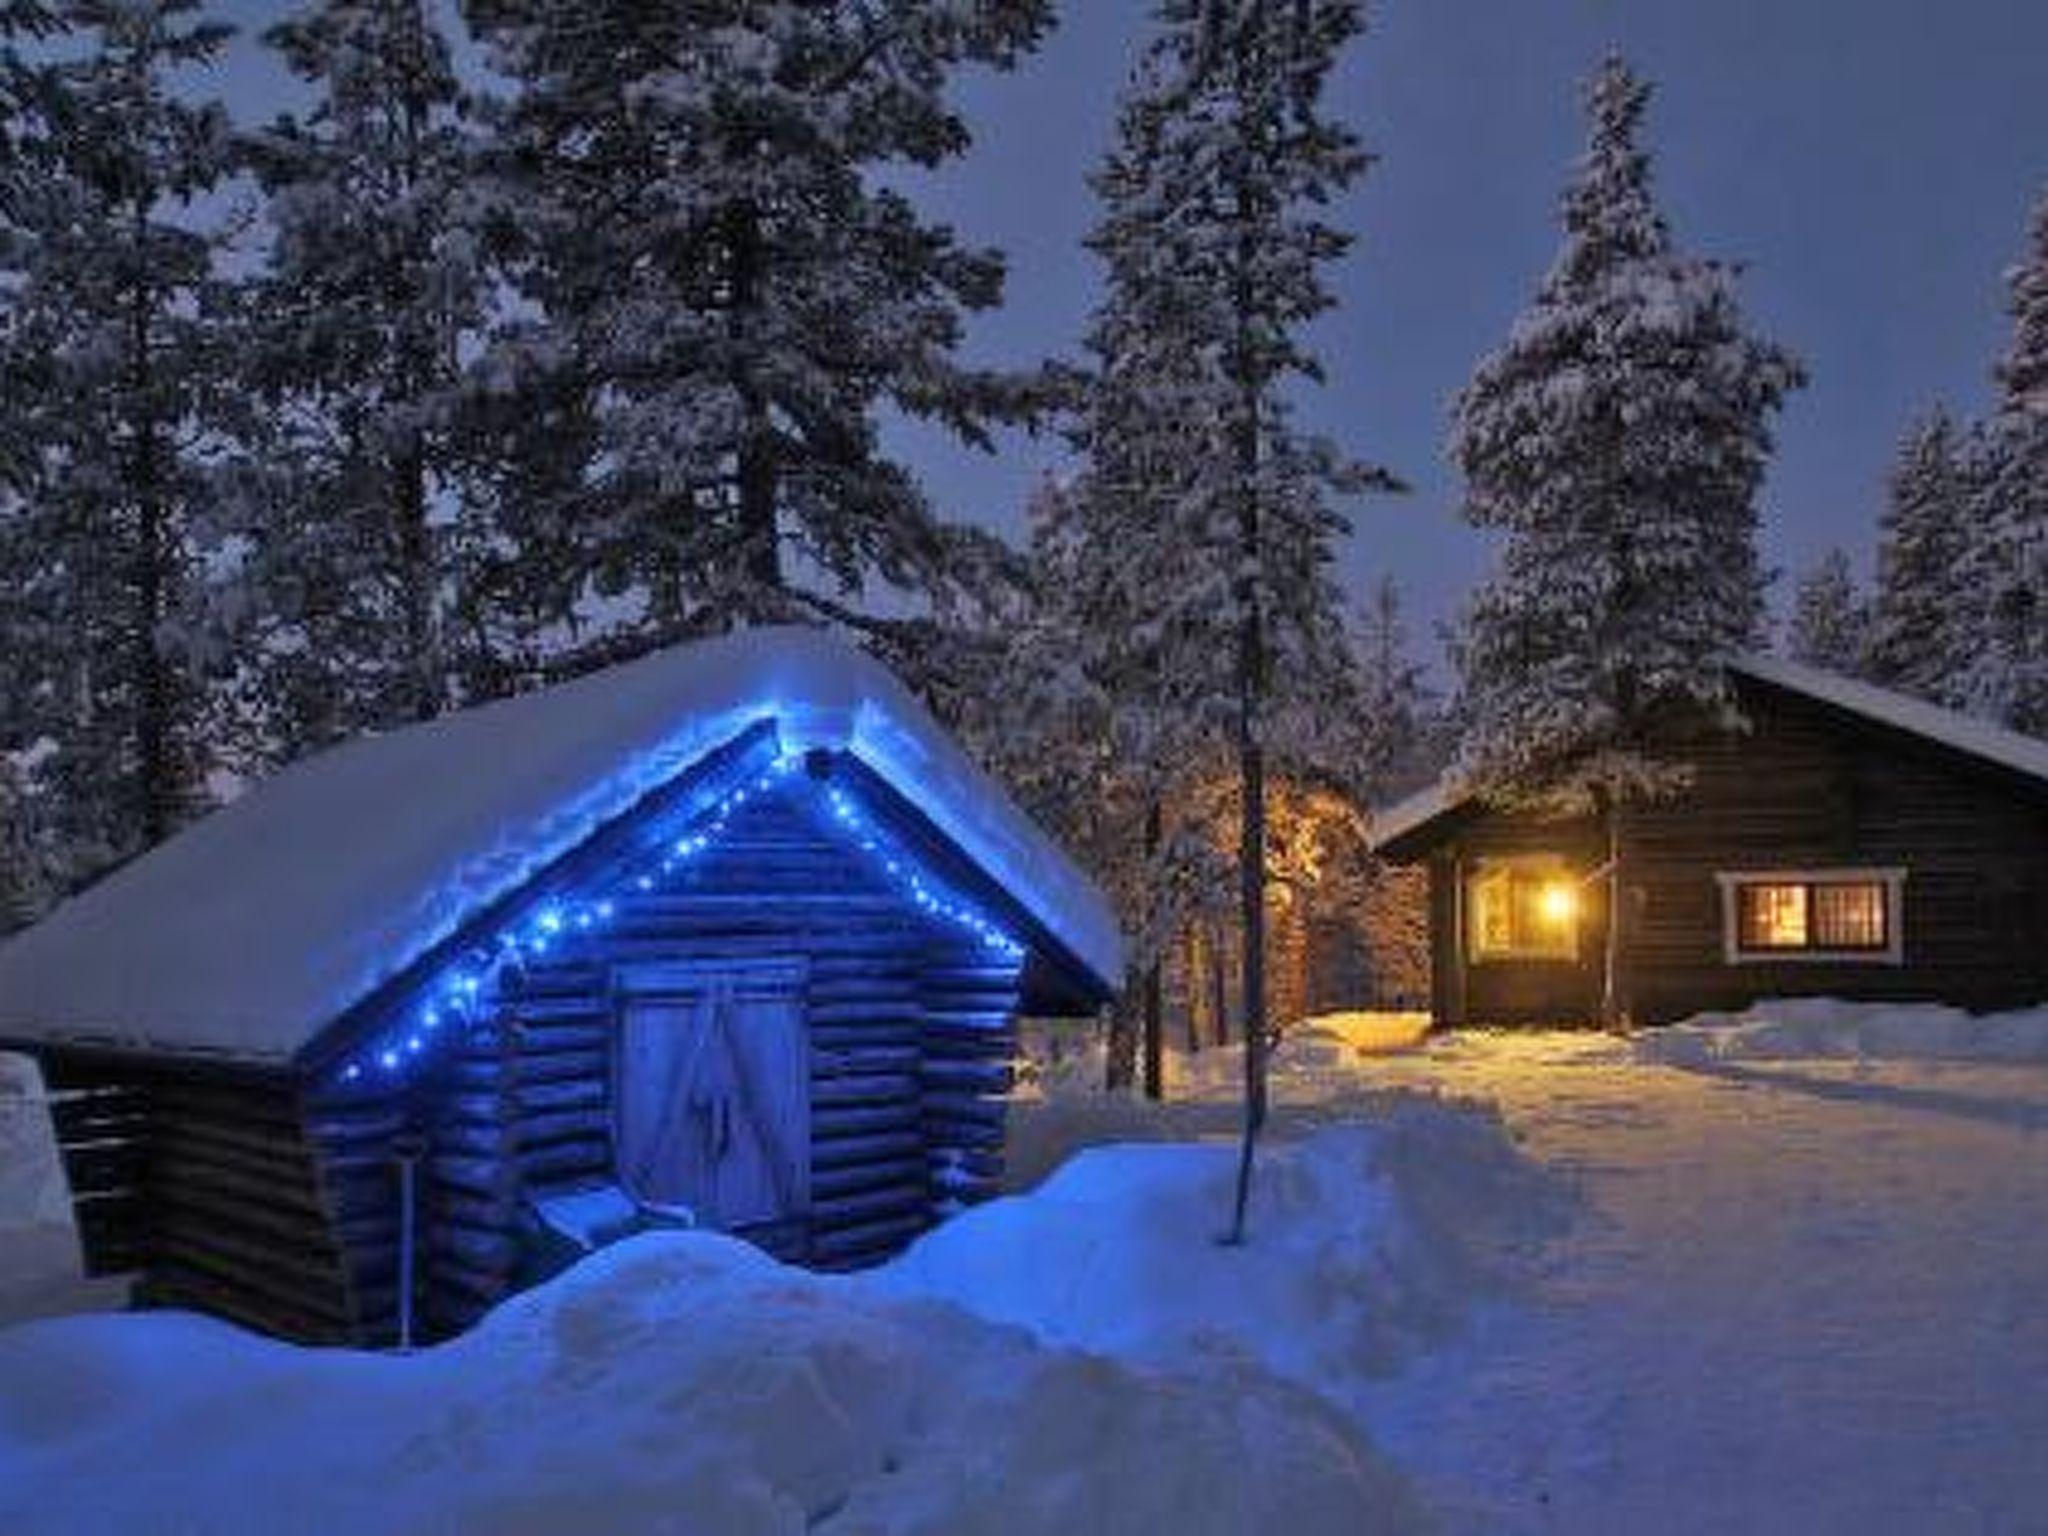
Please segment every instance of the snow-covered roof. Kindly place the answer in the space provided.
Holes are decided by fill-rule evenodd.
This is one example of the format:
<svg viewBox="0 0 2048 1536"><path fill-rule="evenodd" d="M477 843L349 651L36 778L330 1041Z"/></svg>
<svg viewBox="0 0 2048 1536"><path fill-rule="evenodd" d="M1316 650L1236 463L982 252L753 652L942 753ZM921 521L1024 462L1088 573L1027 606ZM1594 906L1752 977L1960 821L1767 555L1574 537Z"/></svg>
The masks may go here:
<svg viewBox="0 0 2048 1536"><path fill-rule="evenodd" d="M1890 690L1777 657L1748 655L1727 664L1734 675L1750 678L2048 783L2048 742ZM1473 794L1447 778L1395 804L1373 821L1372 847L1383 850L1472 801Z"/></svg>
<svg viewBox="0 0 2048 1536"><path fill-rule="evenodd" d="M1946 746L2048 783L2048 741L2005 729L1993 723L1870 684L1776 657L1750 656L1732 665L1737 673L1834 706L1845 711Z"/></svg>
<svg viewBox="0 0 2048 1536"><path fill-rule="evenodd" d="M765 628L673 648L599 674L332 749L294 765L68 902L0 948L0 1038L74 1041L274 1062L287 1060L332 1020L660 786L761 721L772 717L785 750L846 750L905 798L1102 984L1121 976L1121 939L1102 893L959 749L913 697L873 658L814 628Z"/></svg>
<svg viewBox="0 0 2048 1536"><path fill-rule="evenodd" d="M1370 826L1371 844L1376 849L1392 843L1464 803L1469 797L1452 779L1444 778L1419 790L1374 816Z"/></svg>

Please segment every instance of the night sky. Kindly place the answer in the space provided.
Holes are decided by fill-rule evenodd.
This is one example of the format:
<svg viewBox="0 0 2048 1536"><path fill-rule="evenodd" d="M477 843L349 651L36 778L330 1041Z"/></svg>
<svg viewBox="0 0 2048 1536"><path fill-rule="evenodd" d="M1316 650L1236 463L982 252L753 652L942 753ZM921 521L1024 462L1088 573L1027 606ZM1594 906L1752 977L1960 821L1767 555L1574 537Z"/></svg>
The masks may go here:
<svg viewBox="0 0 2048 1536"><path fill-rule="evenodd" d="M2020 253L2028 209L2048 178L2048 3L2024 0L1381 0L1337 87L1336 105L1382 159L1341 213L1361 243L1334 276L1341 306L1321 330L1331 384L1306 409L1349 450L1393 468L1414 491L1361 506L1344 569L1354 588L1390 569L1410 592L1421 637L1452 612L1487 562L1487 541L1455 519L1456 484L1442 457L1449 400L1481 354L1499 344L1557 248L1556 201L1583 137L1576 85L1605 51L1616 47L1657 85L1648 126L1661 198L1681 243L1696 253L1747 264L1742 294L1752 323L1805 358L1813 378L1781 420L1781 450L1765 496L1766 558L1793 573L1839 542L1866 565L1889 459L1910 418L1939 400L1973 413L1988 399L1988 367L2006 340L2001 275ZM978 360L1020 363L1075 350L1098 277L1080 242L1095 213L1084 179L1107 145L1116 96L1146 28L1147 0L1066 0L1061 28L1018 73L972 79L963 95L980 140L969 158L916 185L927 208L1011 257L1009 304L971 332ZM906 428L892 433L946 513L1015 531L1032 481L1063 456L1058 443L1015 438L987 457ZM249 37L285 7L234 0L225 8L243 27L226 85L244 119L267 117L286 95Z"/></svg>
<svg viewBox="0 0 2048 1536"><path fill-rule="evenodd" d="M1456 479L1443 460L1448 404L1480 355L1499 344L1557 248L1556 202L1583 139L1576 84L1607 49L1618 49L1657 85L1648 127L1659 192L1680 243L1694 253L1747 264L1742 296L1751 322L1804 357L1813 378L1781 419L1780 452L1765 495L1766 559L1793 574L1838 542L1866 565L1888 464L1901 430L1936 400L1973 413L1989 399L1988 367L2006 341L2001 274L2019 256L2028 209L2048 178L2048 4L2027 0L1382 0L1337 89L1336 105L1382 158L1343 212L1361 243L1334 278L1341 305L1322 331L1330 384L1310 413L1349 449L1393 468L1414 491L1361 506L1345 569L1354 587L1388 569L1411 591L1420 631L1452 612L1488 560L1486 539L1456 520ZM1145 28L1142 0L1069 0L1059 34L1019 74L977 82L967 96L982 139L970 161L939 178L930 204L973 236L1005 247L1012 259L1009 306L974 332L981 356L1016 360L1074 345L1094 294L1095 268L1078 243L1094 215L1084 179L1108 140L1115 95ZM1011 527L1039 467L1059 460L1058 445L1017 441L992 459L910 439L935 496L952 512Z"/></svg>

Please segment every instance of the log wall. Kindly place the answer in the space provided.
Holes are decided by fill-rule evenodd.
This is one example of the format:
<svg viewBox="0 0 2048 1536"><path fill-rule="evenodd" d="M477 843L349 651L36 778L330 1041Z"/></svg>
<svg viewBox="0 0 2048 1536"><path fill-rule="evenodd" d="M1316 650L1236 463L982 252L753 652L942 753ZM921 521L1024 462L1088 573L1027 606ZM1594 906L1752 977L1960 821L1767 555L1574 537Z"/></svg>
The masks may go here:
<svg viewBox="0 0 2048 1536"><path fill-rule="evenodd" d="M2048 789L1963 754L1763 684L1742 685L1749 734L1701 738L1684 749L1696 768L1692 787L1670 803L1632 809L1625 818L1624 990L1639 1021L1664 1023L1706 1009L1734 1009L1773 996L1825 995L1874 1000L1936 1000L1978 1010L2026 1005L2048 998ZM1604 913L1592 902L1578 965L1538 962L1473 966L1464 963L1456 909L1459 877L1478 856L1515 851L1563 851L1577 868L1594 868L1605 855L1597 827L1495 813L1471 819L1431 857L1437 1014L1443 1023L1555 1022L1589 1018L1597 1008ZM1907 870L1902 896L1903 961L1726 961L1718 872L1749 870L1894 866Z"/></svg>
<svg viewBox="0 0 2048 1536"><path fill-rule="evenodd" d="M639 964L715 972L769 960L803 960L810 1069L810 1208L794 1220L739 1233L786 1260L845 1270L891 1255L938 1218L997 1189L1020 970L972 938L926 917L823 821L815 790L801 784L752 801L687 872L644 894L626 880L609 888L614 914L600 931L564 937L547 961L504 976L492 1016L465 1030L443 1063L389 1092L332 1095L315 1131L324 1166L337 1178L356 1157L386 1165L382 1199L352 1229L368 1265L395 1263L396 1200L389 1141L403 1123L424 1127L431 1148L422 1185L419 1319L428 1337L463 1330L527 1279L532 1201L613 1180L613 1058L619 973ZM393 1337L395 1281L359 1317L366 1343Z"/></svg>

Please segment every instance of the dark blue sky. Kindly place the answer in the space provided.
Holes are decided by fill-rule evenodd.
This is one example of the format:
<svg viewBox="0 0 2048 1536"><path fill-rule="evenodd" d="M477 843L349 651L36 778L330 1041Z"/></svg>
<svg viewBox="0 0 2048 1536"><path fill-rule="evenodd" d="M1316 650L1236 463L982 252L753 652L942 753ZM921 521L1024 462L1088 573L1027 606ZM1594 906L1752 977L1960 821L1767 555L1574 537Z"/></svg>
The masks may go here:
<svg viewBox="0 0 2048 1536"><path fill-rule="evenodd" d="M1498 344L1557 248L1556 202L1582 137L1576 84L1607 49L1617 48L1656 83L1649 130L1664 207L1689 250L1747 264L1743 293L1752 322L1806 359L1813 379L1782 418L1778 459L1765 495L1766 558L1793 573L1839 542L1866 565L1890 455L1908 421L1937 400L1973 412L1988 398L1988 367L2006 339L2001 274L2020 252L2028 210L2048 179L2048 0L1381 0L1337 85L1336 104L1382 159L1341 213L1361 243L1333 277L1342 306L1321 330L1331 386L1307 404L1312 418L1354 452L1390 466L1415 489L1360 507L1343 568L1354 588L1390 569L1410 592L1419 633L1451 614L1488 559L1487 542L1455 519L1456 485L1442 458L1448 402L1480 355ZM1084 179L1107 145L1116 95L1145 33L1150 0L1064 0L1062 23L1046 48L1013 75L975 78L963 93L980 139L970 158L917 185L929 209L1010 255L1009 303L972 330L976 357L1015 364L1076 349L1097 277L1080 241L1095 213ZM993 458L908 429L892 434L947 513L1017 531L1030 484L1062 455L1058 444L1011 438ZM227 0L226 13L242 27L225 84L241 116L268 117L285 95L251 36L286 9L280 0Z"/></svg>
<svg viewBox="0 0 2048 1536"><path fill-rule="evenodd" d="M1455 519L1456 482L1442 460L1448 400L1481 354L1497 345L1557 248L1556 201L1582 138L1576 84L1606 49L1617 48L1656 83L1649 130L1659 189L1679 240L1696 253L1746 263L1743 296L1751 321L1807 360L1813 380L1781 419L1780 452L1765 498L1766 558L1793 573L1839 542L1866 563L1891 452L1908 420L1938 399L1973 412L1988 398L1988 367L2006 339L2001 275L2019 253L2028 209L2048 178L2048 3L2027 0L1382 0L1337 89L1336 105L1383 158L1344 211L1361 244L1334 277L1342 306L1321 336L1331 383L1311 412L1348 447L1399 472L1414 494L1363 506L1344 566L1355 587L1387 568L1410 590L1422 625L1449 615L1488 560L1486 541ZM974 331L977 354L1011 361L1074 346L1093 294L1094 270L1078 244L1093 215L1083 178L1107 142L1115 94L1145 30L1146 0L1068 0L1060 33L1018 74L976 82L967 93L981 139L973 157L930 187L930 204L972 236L1011 254L1010 304ZM1024 494L1058 446L1017 441L991 460L920 438L904 439L942 506L1013 529Z"/></svg>

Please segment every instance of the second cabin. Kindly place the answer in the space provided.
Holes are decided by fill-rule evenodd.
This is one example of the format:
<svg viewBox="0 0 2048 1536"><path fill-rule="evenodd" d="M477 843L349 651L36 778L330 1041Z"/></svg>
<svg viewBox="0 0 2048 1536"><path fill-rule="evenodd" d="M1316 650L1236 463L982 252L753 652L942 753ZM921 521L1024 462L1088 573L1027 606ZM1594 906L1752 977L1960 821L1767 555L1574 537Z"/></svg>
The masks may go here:
<svg viewBox="0 0 2048 1536"><path fill-rule="evenodd" d="M1669 800L1625 808L1619 819L1618 1002L1634 1021L1656 1024L1778 997L1815 995L1867 1001L1933 1000L1982 1011L2048 1000L2048 744L1901 695L1774 658L1748 658L1726 669L1744 727L1674 729L1664 745L1691 768L1691 783ZM1438 1026L1589 1023L1602 1013L1608 910L1608 837L1596 822L1493 807L1447 783L1390 810L1376 828L1376 849L1391 862L1427 867L1433 1014Z"/></svg>
<svg viewBox="0 0 2048 1536"><path fill-rule="evenodd" d="M765 630L679 648L579 681L339 748L290 768L0 946L0 1043L38 1057L47 1081L89 1267L135 1275L138 1301L203 1309L294 1340L371 1345L458 1332L506 1295L599 1244L656 1225L699 1225L740 1234L789 1260L831 1269L870 1264L999 1186L1016 1015L1093 1012L1122 970L1118 938L1100 895L872 660L812 630Z"/></svg>

